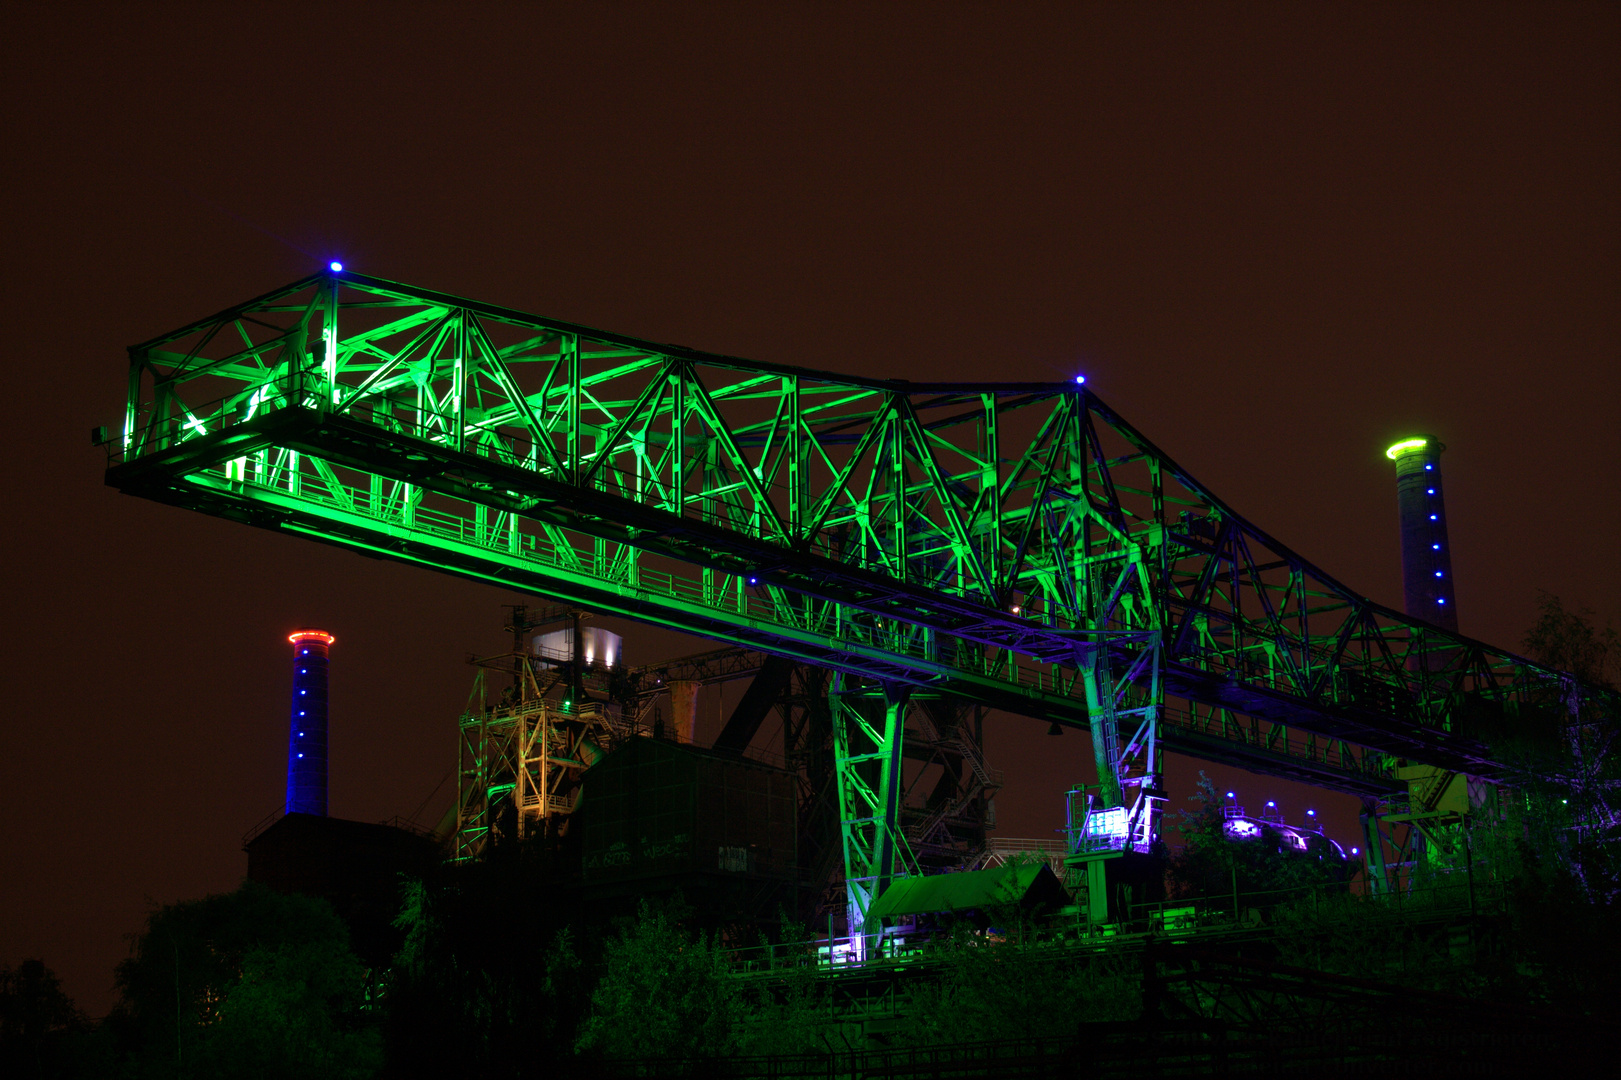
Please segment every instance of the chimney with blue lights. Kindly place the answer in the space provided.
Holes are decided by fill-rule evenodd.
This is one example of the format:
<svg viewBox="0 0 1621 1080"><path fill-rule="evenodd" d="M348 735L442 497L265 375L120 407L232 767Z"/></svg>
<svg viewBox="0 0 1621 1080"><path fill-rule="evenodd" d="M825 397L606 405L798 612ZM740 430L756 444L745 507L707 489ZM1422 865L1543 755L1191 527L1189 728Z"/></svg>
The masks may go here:
<svg viewBox="0 0 1621 1080"><path fill-rule="evenodd" d="M1386 457L1395 462L1401 535L1405 613L1456 633L1458 625L1439 459L1445 447L1436 437L1425 435L1404 439L1387 448Z"/></svg>
<svg viewBox="0 0 1621 1080"><path fill-rule="evenodd" d="M293 682L285 812L325 816L327 812L328 712L328 680L329 648L335 641L334 636L322 630L301 629L288 636L294 652Z"/></svg>

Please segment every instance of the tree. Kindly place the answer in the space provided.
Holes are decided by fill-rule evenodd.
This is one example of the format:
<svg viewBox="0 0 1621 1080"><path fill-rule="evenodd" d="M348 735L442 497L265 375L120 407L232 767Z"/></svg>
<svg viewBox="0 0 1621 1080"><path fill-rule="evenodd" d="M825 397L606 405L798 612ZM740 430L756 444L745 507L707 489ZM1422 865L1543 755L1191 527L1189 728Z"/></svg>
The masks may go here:
<svg viewBox="0 0 1621 1080"><path fill-rule="evenodd" d="M84 1027L85 1019L62 988L56 975L39 959L27 959L14 968L0 967L0 1074L15 1077L43 1077L61 1075L64 1068L66 1039Z"/></svg>
<svg viewBox="0 0 1621 1080"><path fill-rule="evenodd" d="M169 905L155 911L115 976L121 997L114 1020L124 1037L135 1075L234 1077L249 1078L309 1075L345 1079L372 1076L381 1062L380 1036L362 1012L366 972L350 950L347 929L325 900L277 893L250 881L234 892Z"/></svg>
<svg viewBox="0 0 1621 1080"><path fill-rule="evenodd" d="M679 924L680 912L667 906L656 907L644 900L636 919L605 945L600 980L591 995L591 1011L580 1029L578 1048L616 1058L673 1057L696 1059L717 1057L734 1050L743 1005L728 984L726 956L709 934L691 934Z"/></svg>
<svg viewBox="0 0 1621 1080"><path fill-rule="evenodd" d="M539 843L498 845L484 861L438 867L421 880L408 881L397 925L406 935L392 966L387 989L387 1077L400 1078L472 1074L504 1077L554 1074L572 1054L576 1030L589 996L580 949L592 949L569 927L580 924L574 892L558 884L564 874L554 853Z"/></svg>
<svg viewBox="0 0 1621 1080"><path fill-rule="evenodd" d="M1532 860L1572 876L1588 899L1610 903L1621 897L1621 809L1617 793L1621 791L1621 716L1614 693L1621 678L1621 637L1609 622L1599 628L1590 609L1567 610L1559 598L1544 592L1539 597L1539 617L1522 642L1534 660L1575 677L1560 688L1557 702L1549 702L1538 711L1545 733L1539 754L1514 755L1515 742L1505 739L1506 757L1518 767L1515 782L1526 804L1526 835L1536 851Z"/></svg>
<svg viewBox="0 0 1621 1080"><path fill-rule="evenodd" d="M1559 597L1542 591L1539 595L1539 617L1522 642L1532 659L1548 667L1567 672L1591 686L1614 690L1621 679L1621 636L1610 622L1600 629L1593 624L1594 612L1586 608L1567 612Z"/></svg>
<svg viewBox="0 0 1621 1080"><path fill-rule="evenodd" d="M1179 811L1179 828L1185 844L1171 859L1167 875L1169 890L1176 899L1228 895L1235 888L1244 893L1276 892L1345 881L1347 868L1325 839L1313 836L1303 852L1284 839L1282 832L1263 825L1259 836L1235 841L1226 834L1223 804L1212 781L1202 772L1191 800L1193 809Z"/></svg>

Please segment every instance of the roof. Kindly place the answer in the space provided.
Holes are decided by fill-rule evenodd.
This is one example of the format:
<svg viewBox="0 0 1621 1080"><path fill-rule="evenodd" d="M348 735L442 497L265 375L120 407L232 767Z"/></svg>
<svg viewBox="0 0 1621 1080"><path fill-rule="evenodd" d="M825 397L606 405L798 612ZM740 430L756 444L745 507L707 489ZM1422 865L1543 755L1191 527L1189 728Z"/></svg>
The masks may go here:
<svg viewBox="0 0 1621 1080"><path fill-rule="evenodd" d="M1070 902L1063 887L1046 863L1009 862L1001 866L983 870L904 878L892 883L874 904L869 914L875 917L895 917L927 913L972 910L998 906L1043 904L1058 906Z"/></svg>

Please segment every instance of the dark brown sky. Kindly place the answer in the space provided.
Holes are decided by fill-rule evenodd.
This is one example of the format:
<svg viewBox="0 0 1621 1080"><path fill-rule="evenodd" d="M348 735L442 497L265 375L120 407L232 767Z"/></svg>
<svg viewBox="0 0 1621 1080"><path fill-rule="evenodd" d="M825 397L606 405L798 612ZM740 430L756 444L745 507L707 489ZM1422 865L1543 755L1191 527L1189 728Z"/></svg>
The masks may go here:
<svg viewBox="0 0 1621 1080"><path fill-rule="evenodd" d="M1172 6L428 6L280 3L244 15L238 5L7 5L3 18L6 376L4 707L0 730L0 964L41 955L93 1013L110 1003L111 968L148 905L232 887L244 870L239 836L281 801L289 627L312 622L335 631L332 812L370 821L415 810L452 764L453 726L470 682L463 654L498 647L501 592L126 498L105 488L86 432L121 415L126 346L303 275L334 255L359 270L622 332L762 359L895 377L1054 379L1081 368L1104 398L1255 523L1374 599L1400 605L1393 478L1381 448L1417 428L1443 437L1460 618L1466 633L1512 648L1531 620L1538 588L1620 617L1618 301L1618 9L1612 5ZM990 736L992 757L1014 780L1000 801L1004 835L1041 835L1058 824L1062 786L1084 770L1085 739L1051 740L1010 719ZM633 663L689 648L666 635L632 639ZM1245 793L1281 792L1293 813L1309 795L1254 778Z"/></svg>

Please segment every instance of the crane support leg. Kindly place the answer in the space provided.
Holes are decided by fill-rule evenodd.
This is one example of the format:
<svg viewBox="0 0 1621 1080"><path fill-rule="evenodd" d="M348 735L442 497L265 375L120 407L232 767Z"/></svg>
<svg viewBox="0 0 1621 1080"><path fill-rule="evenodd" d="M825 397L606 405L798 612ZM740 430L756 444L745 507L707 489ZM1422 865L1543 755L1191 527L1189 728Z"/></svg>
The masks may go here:
<svg viewBox="0 0 1621 1080"><path fill-rule="evenodd" d="M898 861L904 871L908 853L898 823L906 688L892 685L858 684L852 677L838 674L829 698L834 724L836 773L846 886L848 931L859 956L864 957L869 946L875 943L879 928L867 913L895 875Z"/></svg>

